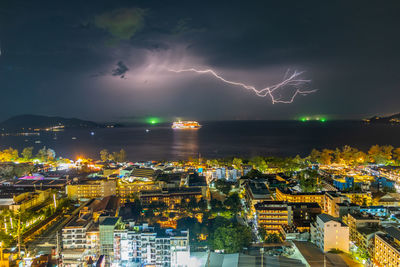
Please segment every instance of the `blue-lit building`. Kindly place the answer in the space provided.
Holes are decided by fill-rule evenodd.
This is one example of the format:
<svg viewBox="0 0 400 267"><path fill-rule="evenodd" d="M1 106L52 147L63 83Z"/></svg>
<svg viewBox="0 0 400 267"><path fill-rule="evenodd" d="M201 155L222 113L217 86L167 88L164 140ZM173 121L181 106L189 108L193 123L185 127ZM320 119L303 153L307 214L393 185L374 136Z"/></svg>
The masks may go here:
<svg viewBox="0 0 400 267"><path fill-rule="evenodd" d="M374 206L360 207L360 212L364 212L375 216L387 216L387 208L381 205L379 206Z"/></svg>
<svg viewBox="0 0 400 267"><path fill-rule="evenodd" d="M344 179L342 178L336 178L333 180L333 184L337 189L342 190L350 189L356 186L361 186L362 184L362 182L356 182L354 181L354 177L345 177Z"/></svg>
<svg viewBox="0 0 400 267"><path fill-rule="evenodd" d="M212 177L216 179L226 179L226 169L223 167L219 168L216 168L213 172Z"/></svg>
<svg viewBox="0 0 400 267"><path fill-rule="evenodd" d="M395 184L395 182L384 177L377 177L373 183L371 184L374 186L378 188L394 188Z"/></svg>

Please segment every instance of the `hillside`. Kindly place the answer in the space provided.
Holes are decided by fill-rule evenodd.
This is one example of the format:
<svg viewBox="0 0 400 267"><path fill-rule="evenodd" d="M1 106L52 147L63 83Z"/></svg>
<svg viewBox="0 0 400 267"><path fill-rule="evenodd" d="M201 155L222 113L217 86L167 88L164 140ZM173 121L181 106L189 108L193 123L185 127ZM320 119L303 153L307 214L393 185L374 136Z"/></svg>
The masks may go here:
<svg viewBox="0 0 400 267"><path fill-rule="evenodd" d="M400 113L398 113L393 115L380 117L381 116L375 116L368 119L364 119L365 122L372 123L400 123Z"/></svg>
<svg viewBox="0 0 400 267"><path fill-rule="evenodd" d="M0 129L4 129L4 131L17 131L25 129L45 129L51 127L63 125L65 129L66 128L94 128L105 127L105 124L100 124L95 122L82 120L75 118L52 117L48 116L32 115L19 115L10 118L0 123Z"/></svg>

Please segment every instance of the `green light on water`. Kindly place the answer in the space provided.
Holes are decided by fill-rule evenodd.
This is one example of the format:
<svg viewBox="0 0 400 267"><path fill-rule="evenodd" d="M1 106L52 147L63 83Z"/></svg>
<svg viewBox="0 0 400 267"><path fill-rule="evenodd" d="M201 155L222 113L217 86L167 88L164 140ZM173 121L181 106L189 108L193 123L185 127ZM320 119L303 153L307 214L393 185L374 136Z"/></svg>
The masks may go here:
<svg viewBox="0 0 400 267"><path fill-rule="evenodd" d="M303 122L306 122L308 120L304 117L303 116L300 120Z"/></svg>
<svg viewBox="0 0 400 267"><path fill-rule="evenodd" d="M156 124L160 122L160 119L155 117L149 117L151 118L147 118L146 121L147 123L155 125L153 124Z"/></svg>
<svg viewBox="0 0 400 267"><path fill-rule="evenodd" d="M321 123L322 122L326 122L326 118L320 118Z"/></svg>

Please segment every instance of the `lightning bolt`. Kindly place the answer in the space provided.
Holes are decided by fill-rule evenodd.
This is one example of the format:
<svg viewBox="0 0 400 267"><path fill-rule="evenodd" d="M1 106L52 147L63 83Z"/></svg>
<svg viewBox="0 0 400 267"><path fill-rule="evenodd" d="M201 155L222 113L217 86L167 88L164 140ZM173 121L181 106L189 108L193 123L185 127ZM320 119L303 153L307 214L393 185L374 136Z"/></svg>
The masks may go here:
<svg viewBox="0 0 400 267"><path fill-rule="evenodd" d="M295 70L294 72L287 71L282 82L264 88L258 89L256 87L239 82L228 80L224 78L213 70L211 69L207 69L201 70L193 68L188 68L186 69L168 69L169 71L177 73L190 72L194 72L200 74L211 74L216 78L228 84L239 86L252 91L259 97L265 97L269 96L273 104L278 103L282 103L289 104L293 102L297 95L307 95L315 92L318 90L301 90L300 87L311 82L311 80L303 79L301 77L304 72L299 72ZM291 97L287 100L283 100L276 98L273 93L277 90L289 86L293 87L296 89Z"/></svg>

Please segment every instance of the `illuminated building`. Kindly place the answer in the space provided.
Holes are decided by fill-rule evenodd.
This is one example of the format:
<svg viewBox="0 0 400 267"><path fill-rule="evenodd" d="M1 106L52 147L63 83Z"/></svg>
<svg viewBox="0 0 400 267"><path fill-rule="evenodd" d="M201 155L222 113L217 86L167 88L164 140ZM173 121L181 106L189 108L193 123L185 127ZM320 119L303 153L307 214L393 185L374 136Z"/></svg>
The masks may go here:
<svg viewBox="0 0 400 267"><path fill-rule="evenodd" d="M396 267L400 266L400 231L396 228L390 227L386 229L386 234L381 233L377 233L375 236L374 257L373 262L375 266L382 267Z"/></svg>
<svg viewBox="0 0 400 267"><path fill-rule="evenodd" d="M369 206L367 207L360 207L360 212L364 212L369 214L382 217L387 216L388 212L388 209L386 207L382 206Z"/></svg>
<svg viewBox="0 0 400 267"><path fill-rule="evenodd" d="M114 250L113 251L114 235L114 230L115 230L119 228L124 228L124 224L121 222L121 218L115 217L107 217L101 220L100 221L99 227L100 249L100 254L105 256L106 260L106 263L109 263L113 256Z"/></svg>
<svg viewBox="0 0 400 267"><path fill-rule="evenodd" d="M256 204L254 206L256 214L256 218L258 226L264 228L269 232L273 232L277 233L282 231L282 227L285 225L293 226L300 231L309 231L311 222L315 220L316 216L321 213L321 207L316 203L289 203L282 201L265 201Z"/></svg>
<svg viewBox="0 0 400 267"><path fill-rule="evenodd" d="M119 175L121 178L125 177L129 177L133 171L134 168L130 166L128 167L127 167L123 169L119 170Z"/></svg>
<svg viewBox="0 0 400 267"><path fill-rule="evenodd" d="M116 195L116 181L98 180L91 180L83 183L67 185L66 190L67 196L73 199L87 199L104 197L114 195Z"/></svg>
<svg viewBox="0 0 400 267"><path fill-rule="evenodd" d="M262 227L268 232L273 233L277 233L281 232L281 225L288 225L288 206L286 202L282 201L266 201L264 202L255 204L256 218L257 223L258 227Z"/></svg>
<svg viewBox="0 0 400 267"><path fill-rule="evenodd" d="M271 200L271 196L270 192L265 184L265 183L250 181L246 183L245 190L245 196L248 207L250 212L249 215L253 216L254 213L255 215L255 210L254 206L258 203L263 202L269 200Z"/></svg>
<svg viewBox="0 0 400 267"><path fill-rule="evenodd" d="M174 267L183 266L187 266L190 258L189 235L188 231L182 231L169 229L163 230L159 229L157 230L146 225L134 226L124 230L119 230L114 232L114 258L113 265L118 266L169 266Z"/></svg>
<svg viewBox="0 0 400 267"><path fill-rule="evenodd" d="M182 187L180 188L164 188L161 190L148 191L144 191L140 192L140 199L143 206L147 206L154 202L156 203L161 202L165 203L170 209L175 209L177 204L181 204L184 201L189 201L192 197L198 201L202 198L202 192L201 188L196 187L190 188Z"/></svg>
<svg viewBox="0 0 400 267"><path fill-rule="evenodd" d="M119 168L115 167L110 167L108 168L104 168L102 169L103 177L108 177L115 174L119 175Z"/></svg>
<svg viewBox="0 0 400 267"><path fill-rule="evenodd" d="M360 210L360 206L356 204L348 202L349 201L345 201L342 203L336 203L335 206L335 215L329 214L335 217L340 217L338 218L343 219L343 217L347 216L347 214L352 213L359 212Z"/></svg>
<svg viewBox="0 0 400 267"><path fill-rule="evenodd" d="M120 198L122 203L125 203L129 201L132 201L134 196L139 194L142 191L156 190L160 190L161 189L160 184L152 181L136 181L130 182L125 179L119 179L117 182L117 193Z"/></svg>
<svg viewBox="0 0 400 267"><path fill-rule="evenodd" d="M282 190L278 188L276 188L276 200L280 201L295 202L307 202L309 203L314 202L319 203L320 207L324 207L324 202L325 194L324 192L312 193L306 193L293 191L289 189L285 190Z"/></svg>
<svg viewBox="0 0 400 267"><path fill-rule="evenodd" d="M356 187L361 187L363 183L362 181L357 180L356 181L354 177L346 177L344 178L334 178L333 181L333 185L337 188L342 191L348 189L350 189Z"/></svg>
<svg viewBox="0 0 400 267"><path fill-rule="evenodd" d="M303 231L309 231L311 222L315 220L316 216L321 213L322 210L318 203L288 203L288 224L291 225L295 226L298 230Z"/></svg>
<svg viewBox="0 0 400 267"><path fill-rule="evenodd" d="M153 180L155 175L155 170L151 168L134 168L130 176L130 178L141 180Z"/></svg>
<svg viewBox="0 0 400 267"><path fill-rule="evenodd" d="M87 234L89 230L93 224L92 214L88 213L83 213L78 216L65 225L62 230L62 248L61 255L62 261L64 266L83 266L84 262L91 256L97 256L92 254L91 255L92 249L96 249L97 245L96 243L94 248L92 248L93 242L91 235L88 241Z"/></svg>
<svg viewBox="0 0 400 267"><path fill-rule="evenodd" d="M352 203L362 206L368 206L372 205L372 197L370 192L367 192L363 193L343 193L341 194L349 198Z"/></svg>
<svg viewBox="0 0 400 267"><path fill-rule="evenodd" d="M337 204L343 202L343 197L336 192L326 192L324 196L324 205L322 206L325 213L335 217L339 217L337 214L339 213Z"/></svg>
<svg viewBox="0 0 400 267"><path fill-rule="evenodd" d="M378 231L378 227L380 226L380 222L379 218L368 214L363 214L359 212L355 212L347 215L347 220L344 216L346 224L349 226L349 235L350 241L352 241L356 246L369 252L370 255L372 255L373 249L373 234Z"/></svg>
<svg viewBox="0 0 400 267"><path fill-rule="evenodd" d="M339 219L332 216L328 214L320 214L316 216L316 220L311 226L311 241L317 245L323 252L326 252L335 249L347 252L349 251L349 227L341 222Z"/></svg>
<svg viewBox="0 0 400 267"><path fill-rule="evenodd" d="M389 193L384 195L373 200L378 205L388 207L398 207L399 205L399 199L398 194L394 193Z"/></svg>
<svg viewBox="0 0 400 267"><path fill-rule="evenodd" d="M9 208L10 210L17 211L25 211L25 210L33 208L41 204L42 204L51 197L52 193L52 189L49 189L45 190L36 190L33 192L28 192L17 195L13 197L12 205L10 202Z"/></svg>

